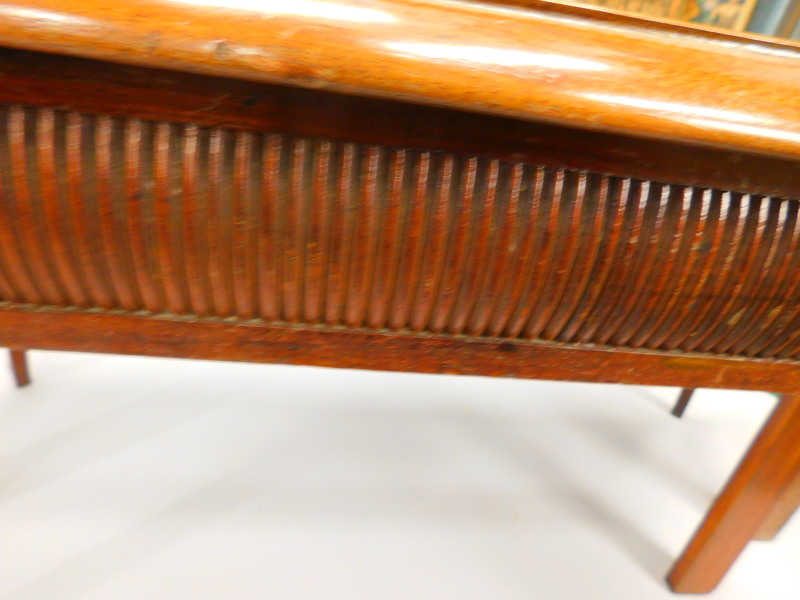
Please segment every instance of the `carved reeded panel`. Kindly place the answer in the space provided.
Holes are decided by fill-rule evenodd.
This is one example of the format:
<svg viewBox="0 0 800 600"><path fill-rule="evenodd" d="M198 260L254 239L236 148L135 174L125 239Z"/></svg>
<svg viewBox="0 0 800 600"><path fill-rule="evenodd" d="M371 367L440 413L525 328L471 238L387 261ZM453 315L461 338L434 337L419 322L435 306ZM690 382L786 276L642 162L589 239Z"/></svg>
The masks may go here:
<svg viewBox="0 0 800 600"><path fill-rule="evenodd" d="M347 327L548 340L576 343L787 358L800 357L800 247L796 202L473 157L64 112L6 105L0 111L0 295L9 302Z"/></svg>

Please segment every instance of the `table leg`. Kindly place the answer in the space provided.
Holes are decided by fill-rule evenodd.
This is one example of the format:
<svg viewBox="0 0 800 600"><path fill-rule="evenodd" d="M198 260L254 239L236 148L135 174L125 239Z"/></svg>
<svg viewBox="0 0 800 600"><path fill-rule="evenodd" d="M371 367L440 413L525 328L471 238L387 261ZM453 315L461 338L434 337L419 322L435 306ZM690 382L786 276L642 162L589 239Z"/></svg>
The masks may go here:
<svg viewBox="0 0 800 600"><path fill-rule="evenodd" d="M707 593L715 588L750 540L755 538L780 500L800 474L800 394L789 394L782 397L778 405L727 484L712 506L704 521L681 556L677 560L666 579L674 591L684 593Z"/></svg>
<svg viewBox="0 0 800 600"><path fill-rule="evenodd" d="M683 389L675 406L672 411L672 415L678 418L682 417L692 397L696 390L691 388Z"/></svg>
<svg viewBox="0 0 800 600"><path fill-rule="evenodd" d="M800 507L800 475L798 475L794 482L778 501L773 509L757 533L754 539L767 541L774 539L783 527Z"/></svg>
<svg viewBox="0 0 800 600"><path fill-rule="evenodd" d="M23 387L31 383L29 374L26 356L26 352L23 350L11 350L10 352L12 369L15 379L17 387Z"/></svg>

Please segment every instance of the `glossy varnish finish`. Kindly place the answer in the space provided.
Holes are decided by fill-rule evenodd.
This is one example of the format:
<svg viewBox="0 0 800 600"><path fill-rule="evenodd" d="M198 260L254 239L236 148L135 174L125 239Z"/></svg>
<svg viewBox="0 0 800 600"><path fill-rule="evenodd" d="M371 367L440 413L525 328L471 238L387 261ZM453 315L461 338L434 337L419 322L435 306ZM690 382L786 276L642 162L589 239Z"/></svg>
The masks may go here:
<svg viewBox="0 0 800 600"><path fill-rule="evenodd" d="M800 474L796 474L794 481L780 497L766 519L761 525L755 537L759 540L769 541L775 538L783 529L787 522L791 520L800 505Z"/></svg>
<svg viewBox="0 0 800 600"><path fill-rule="evenodd" d="M796 75L797 46L715 34L654 23L639 27L630 19L592 18L587 11L512 10L478 3L429 0L306 0L294 2L272 0L236 7L227 2L146 0L129 3L104 0L6 0L0 3L0 43L7 46L110 60L120 62L399 99L580 127L795 158L800 157L800 81Z"/></svg>
<svg viewBox="0 0 800 600"><path fill-rule="evenodd" d="M154 316L107 311L48 308L5 304L0 306L0 331L4 345L20 348L143 355L413 372L651 385L700 386L756 390L768 388L787 393L800 386L800 371L794 363L696 355L684 353L671 354L588 347L542 342L510 341L417 333L380 332L342 328L277 325L212 318Z"/></svg>
<svg viewBox="0 0 800 600"><path fill-rule="evenodd" d="M693 593L710 592L748 542L756 535L774 509L774 501L787 493L800 470L800 396L788 393L780 401L775 413L756 439L746 457L723 491L688 548L673 567L667 579L675 591Z"/></svg>
<svg viewBox="0 0 800 600"><path fill-rule="evenodd" d="M800 198L800 162L746 152L703 148L663 140L639 138L454 110L344 94L88 60L2 48L0 52L0 103L43 107L90 114L98 114L264 133L280 133L301 137L480 156L510 162L522 162L687 185L790 198Z"/></svg>
<svg viewBox="0 0 800 600"><path fill-rule="evenodd" d="M671 574L673 588L691 592L712 590L749 539L772 537L796 505L800 319L800 124L798 52L792 45L733 36L528 0L498 0L530 10L497 9L473 3L404 0L259 2L258 9L228 9L210 2L0 1L0 43L57 54L0 48L0 344L10 348L18 382L28 382L23 349L56 349L428 372L768 390L787 394Z"/></svg>
<svg viewBox="0 0 800 600"><path fill-rule="evenodd" d="M0 299L16 303L97 308L400 331L507 338L762 357L797 358L800 351L798 204L790 201L460 155L65 112L6 105L0 108L0 183L5 201L0 207L0 226L7 242L1 251Z"/></svg>

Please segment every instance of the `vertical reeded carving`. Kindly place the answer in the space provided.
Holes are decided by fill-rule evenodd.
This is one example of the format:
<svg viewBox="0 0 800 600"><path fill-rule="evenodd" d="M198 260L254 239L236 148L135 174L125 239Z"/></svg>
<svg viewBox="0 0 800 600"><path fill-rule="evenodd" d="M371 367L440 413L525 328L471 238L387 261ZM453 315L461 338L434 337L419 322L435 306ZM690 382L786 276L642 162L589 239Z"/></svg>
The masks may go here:
<svg viewBox="0 0 800 600"><path fill-rule="evenodd" d="M800 251L797 202L467 156L266 134L0 105L0 298L11 302L334 326L527 339L800 359Z"/></svg>

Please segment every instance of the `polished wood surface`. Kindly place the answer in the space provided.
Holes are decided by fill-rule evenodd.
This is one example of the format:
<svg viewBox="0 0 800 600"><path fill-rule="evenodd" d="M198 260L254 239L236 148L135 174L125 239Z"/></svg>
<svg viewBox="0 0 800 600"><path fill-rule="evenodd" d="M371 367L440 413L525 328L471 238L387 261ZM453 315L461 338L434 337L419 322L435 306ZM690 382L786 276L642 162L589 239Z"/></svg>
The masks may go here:
<svg viewBox="0 0 800 600"><path fill-rule="evenodd" d="M696 390L694 389L688 388L682 390L678 400L672 411L672 415L678 418L682 418Z"/></svg>
<svg viewBox="0 0 800 600"><path fill-rule="evenodd" d="M800 474L798 474L794 481L784 493L779 498L771 510L768 516L755 535L755 539L765 541L769 541L775 538L798 511L800 507Z"/></svg>
<svg viewBox="0 0 800 600"><path fill-rule="evenodd" d="M691 543L668 575L668 580L674 591L692 593L706 593L712 591L750 540L754 538L774 510L774 506L788 490L800 472L800 394L788 394L781 398L777 408L713 506Z"/></svg>
<svg viewBox="0 0 800 600"><path fill-rule="evenodd" d="M595 172L613 175L787 198L800 198L800 162L737 151L713 150L661 140L637 138L455 110L322 91L154 69L47 54L0 48L0 103L43 107L88 114L100 114L264 133L285 133L293 136L436 151Z"/></svg>
<svg viewBox="0 0 800 600"><path fill-rule="evenodd" d="M800 371L794 363L705 356L681 353L667 356L659 353L575 346L553 343L497 340L458 336L381 332L343 328L296 326L227 320L217 318L201 319L165 315L157 317L91 310L22 307L0 304L0 340L4 345L46 350L60 350L286 364L459 375L471 375L630 384L717 388L786 391L800 388Z"/></svg>
<svg viewBox="0 0 800 600"><path fill-rule="evenodd" d="M0 230L7 242L0 250L0 299L16 303L248 320L491 337L767 358L800 358L800 251L796 202L489 159L348 143L11 106L0 106L0 189L6 200L0 207Z"/></svg>
<svg viewBox="0 0 800 600"><path fill-rule="evenodd" d="M209 0L182 1L146 0L128 4L103 0L6 0L0 3L0 45L242 78L439 105L586 128L796 158L800 156L800 80L797 76L798 48L790 44L717 38L691 29L665 31L595 17L591 10L569 16L534 8L517 10L475 3L410 0L300 0L234 4Z"/></svg>
<svg viewBox="0 0 800 600"><path fill-rule="evenodd" d="M750 538L764 537L788 519L797 477L797 402L800 377L800 88L796 46L525 0L525 10L463 2L400 0L303 0L216 5L210 0L136 2L36 0L0 2L0 72L0 345L11 348L18 381L28 380L22 347L425 372L683 386L729 388L780 391L787 396L671 574L675 589L691 592L711 590Z"/></svg>
<svg viewBox="0 0 800 600"><path fill-rule="evenodd" d="M11 350L10 353L11 367L17 387L23 387L29 385L31 381L28 368L26 355L25 351L17 350Z"/></svg>

